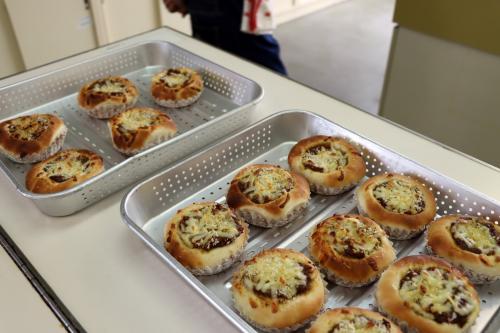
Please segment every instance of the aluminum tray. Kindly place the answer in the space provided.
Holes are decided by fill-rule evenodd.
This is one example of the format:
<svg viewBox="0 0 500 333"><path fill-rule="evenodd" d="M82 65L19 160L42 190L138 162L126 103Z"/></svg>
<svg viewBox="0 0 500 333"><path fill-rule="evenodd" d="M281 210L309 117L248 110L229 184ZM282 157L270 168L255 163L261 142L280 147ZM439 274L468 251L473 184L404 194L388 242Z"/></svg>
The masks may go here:
<svg viewBox="0 0 500 333"><path fill-rule="evenodd" d="M21 194L33 200L43 213L54 216L68 215L87 206L218 139L241 127L249 122L250 110L263 96L263 90L258 84L240 75L165 41L148 41L101 52L99 56L74 66L63 68L48 74L14 84L0 89L0 120L31 113L51 113L62 117L69 130L64 148L76 147L90 149L100 154L104 159L107 171L73 188L58 193L41 195L29 192L25 187L25 174L30 166L14 163L2 156L0 158L0 167ZM178 135L172 139L135 156L127 158L113 148L105 121L91 118L77 106L76 94L84 83L109 75L122 75L132 80L140 91L140 97L136 106L150 106L162 109L174 120L178 128ZM150 79L157 72L165 68L178 66L187 66L195 69L201 73L206 88L197 102L191 106L177 110L162 108L154 103L150 95Z"/></svg>
<svg viewBox="0 0 500 333"><path fill-rule="evenodd" d="M195 277L162 248L164 223L180 208L197 201L210 200L224 202L229 182L242 166L252 163L271 163L287 167L287 155L292 146L300 139L317 134L344 136L358 146L366 162L368 176L386 172L410 174L417 176L429 187L436 197L439 215L455 213L464 213L481 216L494 221L500 221L500 204L446 177L407 159L402 156L314 114L302 111L285 111L272 116L216 144L210 148L166 170L134 187L122 200L121 212L124 222L169 266L203 296L212 305L223 314L241 331L255 331L235 311L231 303L230 280L234 268L213 276ZM356 211L353 191L337 196L312 195L310 205L304 214L292 223L280 228L266 229L251 226L249 243L246 249L245 258L251 257L259 251L274 247L295 249L307 254L307 236L311 227L335 213L340 214ZM492 321L500 307L500 289L498 284L478 287L481 300L481 313L471 332L497 332L500 324ZM350 305L372 308L374 286L351 289L329 284L326 308ZM420 253L423 249L423 237L414 240L394 242L399 257Z"/></svg>

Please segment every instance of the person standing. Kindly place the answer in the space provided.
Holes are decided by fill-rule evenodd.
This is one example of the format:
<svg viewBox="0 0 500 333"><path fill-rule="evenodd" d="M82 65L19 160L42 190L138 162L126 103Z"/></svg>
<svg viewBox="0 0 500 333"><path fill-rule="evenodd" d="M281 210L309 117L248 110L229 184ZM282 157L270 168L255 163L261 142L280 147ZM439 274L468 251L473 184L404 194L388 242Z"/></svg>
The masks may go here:
<svg viewBox="0 0 500 333"><path fill-rule="evenodd" d="M269 0L163 0L166 7L172 14L177 12L183 15L190 14L193 34L194 37L212 45L239 56L262 65L286 76L286 69L280 57L280 48L278 42L270 33L272 29L272 16L269 6Z"/></svg>

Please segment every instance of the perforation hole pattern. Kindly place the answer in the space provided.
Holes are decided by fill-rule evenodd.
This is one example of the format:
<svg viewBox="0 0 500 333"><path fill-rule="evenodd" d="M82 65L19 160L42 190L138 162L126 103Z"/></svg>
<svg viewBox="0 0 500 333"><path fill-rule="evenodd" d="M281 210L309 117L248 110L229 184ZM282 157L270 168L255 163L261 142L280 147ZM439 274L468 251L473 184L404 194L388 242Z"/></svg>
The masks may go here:
<svg viewBox="0 0 500 333"><path fill-rule="evenodd" d="M64 148L84 148L94 151L103 157L106 169L116 166L122 166L111 174L103 175L99 181L89 184L78 193L69 198L61 198L48 200L40 199L36 202L40 209L50 215L63 215L57 208L65 206L65 214L88 205L105 197L117 190L189 154L203 146L248 123L249 113L241 106L250 106L261 91L255 83L197 56L168 43L150 43L120 51L25 82L8 87L0 90L0 119L22 114L41 113L52 113L62 118L68 128L68 133ZM128 158L115 150L112 145L106 121L90 118L77 104L76 93L84 83L110 75L122 75L130 79L140 91L140 96L136 106L154 107L163 110L174 120L178 129L177 137L189 131L196 131L162 150L137 158ZM150 80L154 74L166 68L176 66L186 66L193 67L201 73L205 81L206 88L199 100L193 105L180 109L168 109L157 106L150 95ZM21 190L25 191L24 182L25 175L30 166L16 164L0 156L3 165L10 170ZM212 125L197 131L197 128L210 122ZM232 114L232 118L218 119L227 114Z"/></svg>

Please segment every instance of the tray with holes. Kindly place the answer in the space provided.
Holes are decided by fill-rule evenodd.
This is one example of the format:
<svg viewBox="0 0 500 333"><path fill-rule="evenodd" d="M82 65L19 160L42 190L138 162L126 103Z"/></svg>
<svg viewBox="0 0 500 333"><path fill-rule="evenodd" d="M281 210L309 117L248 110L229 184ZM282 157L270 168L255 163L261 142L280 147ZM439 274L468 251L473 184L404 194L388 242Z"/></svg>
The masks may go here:
<svg viewBox="0 0 500 333"><path fill-rule="evenodd" d="M343 128L315 114L303 111L282 111L214 145L210 148L168 169L136 186L122 199L121 212L122 218L135 234L169 266L233 323L242 332L256 331L238 315L232 306L230 290L230 279L237 264L228 270L213 276L195 277L162 248L164 225L177 210L194 202L209 200L224 202L229 183L239 169L246 165L256 163L272 163L288 168L287 159L289 151L298 140L314 135L333 135L345 137L358 147L366 163L368 177L387 172L416 175L435 194L439 215L465 213L484 217L489 220L500 221L500 204L483 196L444 176L437 173L375 143ZM307 237L312 227L324 219L334 214L357 213L356 205L352 191L336 196L312 195L310 204L304 214L286 226L269 229L250 226L250 237L243 260L250 258L258 252L273 247L288 248L300 251L307 255ZM498 284L480 286L478 290L482 301L480 315L471 332L498 332L500 322L491 322L500 309L500 289ZM348 306L373 307L374 285L361 288L346 288L329 284L326 308ZM422 253L424 240L420 237L412 240L393 242L399 257Z"/></svg>
<svg viewBox="0 0 500 333"><path fill-rule="evenodd" d="M102 54L82 63L0 89L0 120L35 113L52 113L62 118L69 129L64 148L85 148L100 154L105 161L105 172L75 187L58 193L41 195L28 192L25 187L25 174L31 166L14 163L0 156L0 167L22 195L32 199L45 214L56 216L68 215L87 206L216 140L248 123L251 110L263 96L263 90L257 83L170 43L162 41L148 41L107 51L103 49ZM177 124L178 134L170 140L137 155L128 158L113 148L106 121L91 118L78 107L76 95L83 84L110 75L122 75L131 80L139 88L140 96L136 106L155 107L167 113ZM151 77L162 69L182 66L190 67L198 71L203 77L205 88L199 100L193 105L179 109L162 108L153 102L150 92Z"/></svg>

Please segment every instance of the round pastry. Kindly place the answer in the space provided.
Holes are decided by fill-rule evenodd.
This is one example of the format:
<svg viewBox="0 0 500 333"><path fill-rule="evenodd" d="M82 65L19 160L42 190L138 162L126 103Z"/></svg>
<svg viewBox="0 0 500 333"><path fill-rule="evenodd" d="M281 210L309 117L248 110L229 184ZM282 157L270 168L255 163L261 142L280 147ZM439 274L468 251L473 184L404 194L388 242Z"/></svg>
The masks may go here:
<svg viewBox="0 0 500 333"><path fill-rule="evenodd" d="M301 140L292 148L288 156L288 162L292 170L304 176L308 181L312 192L327 195L335 195L346 191L354 187L364 176L366 171L365 164L363 159L355 147L345 140L341 138L318 135Z"/></svg>
<svg viewBox="0 0 500 333"><path fill-rule="evenodd" d="M395 252L385 233L374 221L359 215L335 215L318 224L313 230L309 238L309 252L312 258L326 273L327 279L339 285L350 287L357 287L366 285L378 279L380 275L396 258Z"/></svg>
<svg viewBox="0 0 500 333"><path fill-rule="evenodd" d="M26 179L26 188L30 191L36 193L51 193L65 190L75 186L102 172L104 169L103 159L98 155L90 151L82 149L69 149L60 152L45 160L34 165L27 174Z"/></svg>
<svg viewBox="0 0 500 333"><path fill-rule="evenodd" d="M457 267L475 284L490 283L500 279L500 226L492 222L482 218L463 215L449 215L441 218L431 223L428 228L427 237L427 250L431 253L436 255L446 260Z"/></svg>
<svg viewBox="0 0 500 333"><path fill-rule="evenodd" d="M309 201L310 195L309 185L303 177L296 173L285 170L278 166L262 164L254 164L246 167L240 170L231 182L226 199L229 206L235 209L237 214L243 218L246 222L254 225L268 228L285 225L295 219L307 206Z"/></svg>
<svg viewBox="0 0 500 333"><path fill-rule="evenodd" d="M312 324L307 333L402 333L399 327L388 319L376 312L360 308L352 307L342 307L328 310L321 314Z"/></svg>
<svg viewBox="0 0 500 333"><path fill-rule="evenodd" d="M158 73L152 78L151 93L156 103L164 107L175 108L183 107L193 103L200 97L203 90L203 81L200 75L195 71L189 68L183 67L178 68L171 68Z"/></svg>
<svg viewBox="0 0 500 333"><path fill-rule="evenodd" d="M245 262L233 276L231 289L235 307L244 319L263 331L270 332L287 332L295 330L309 322L321 309L325 301L325 286L318 270L306 256L296 251L285 249L269 249L258 254L253 258Z"/></svg>
<svg viewBox="0 0 500 333"><path fill-rule="evenodd" d="M176 125L169 116L157 110L150 108L132 108L115 116L108 121L108 125L112 139L113 145L120 152L127 155L133 155L145 150L169 139L174 136L177 131Z"/></svg>
<svg viewBox="0 0 500 333"><path fill-rule="evenodd" d="M390 238L400 240L409 239L415 237L423 231L428 223L432 221L436 213L436 206L434 197L431 191L421 184L417 179L407 176L388 173L390 174L380 174L369 179L358 188L356 192L359 213L368 216L381 226Z"/></svg>
<svg viewBox="0 0 500 333"><path fill-rule="evenodd" d="M13 161L20 163L34 163L45 159L54 154L62 148L67 132L67 128L61 119L55 115L47 114L35 114L33 115L23 116L5 121L0 124L0 152Z"/></svg>
<svg viewBox="0 0 500 333"><path fill-rule="evenodd" d="M375 297L379 310L390 318L403 329L412 332L427 332L444 333L465 332L472 326L479 313L480 303L477 292L466 277L458 270L443 260L431 256L420 255L406 257L391 265L382 275L377 286Z"/></svg>
<svg viewBox="0 0 500 333"><path fill-rule="evenodd" d="M246 246L249 235L248 226L231 211L227 206L214 202L205 202L201 203L195 203L178 211L174 217L165 226L165 249L185 267L196 275L209 275L219 273L234 264L240 257Z"/></svg>
<svg viewBox="0 0 500 333"><path fill-rule="evenodd" d="M79 106L86 111L90 116L101 119L107 119L133 106L137 101L139 94L138 90L133 83L124 77L115 76L111 76L106 78L100 79L87 84L81 88L78 97Z"/></svg>

